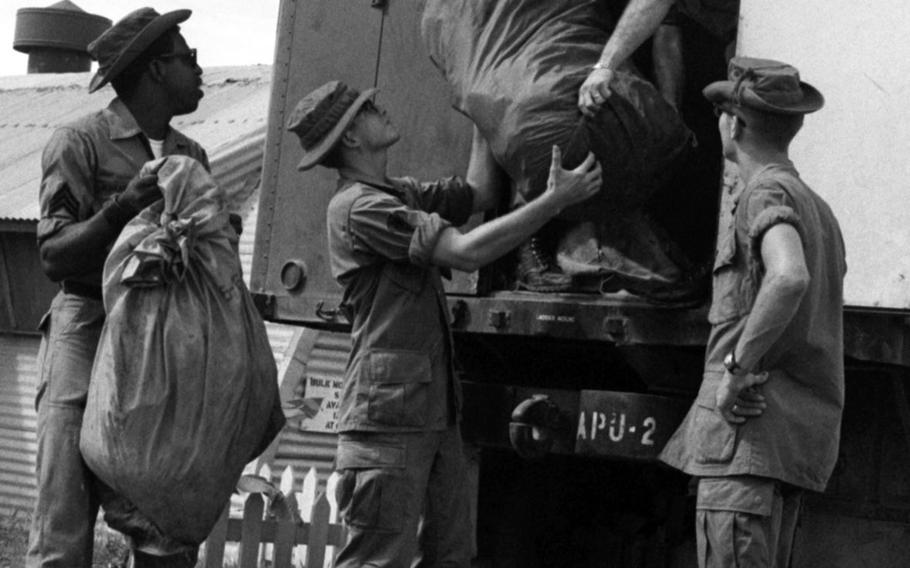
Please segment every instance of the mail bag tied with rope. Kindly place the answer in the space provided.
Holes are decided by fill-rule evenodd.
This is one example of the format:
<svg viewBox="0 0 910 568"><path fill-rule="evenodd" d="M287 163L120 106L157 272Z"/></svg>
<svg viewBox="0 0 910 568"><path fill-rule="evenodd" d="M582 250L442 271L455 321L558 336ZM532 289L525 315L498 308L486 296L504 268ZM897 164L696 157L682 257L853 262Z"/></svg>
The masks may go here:
<svg viewBox="0 0 910 568"><path fill-rule="evenodd" d="M222 190L199 162L184 156L171 156L145 164L142 175L156 170L163 199L148 207L126 225L107 257L103 273L103 296L107 315L94 364L80 444L86 463L98 477L131 502L165 534L180 541L198 543L205 539L226 505L244 466L266 448L284 423L277 390L276 367L263 323L243 282L237 246L238 236L229 223Z"/></svg>

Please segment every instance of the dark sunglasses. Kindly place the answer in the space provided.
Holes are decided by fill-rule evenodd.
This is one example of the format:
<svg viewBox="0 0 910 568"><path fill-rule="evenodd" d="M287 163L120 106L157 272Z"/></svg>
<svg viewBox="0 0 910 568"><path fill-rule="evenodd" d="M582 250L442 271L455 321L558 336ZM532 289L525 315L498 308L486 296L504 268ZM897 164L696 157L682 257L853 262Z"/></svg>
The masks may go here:
<svg viewBox="0 0 910 568"><path fill-rule="evenodd" d="M373 101L368 99L361 105L356 114L377 114L381 112L378 107Z"/></svg>
<svg viewBox="0 0 910 568"><path fill-rule="evenodd" d="M197 49L193 48L187 51L167 53L155 56L156 59L161 59L180 58L194 66L197 65Z"/></svg>

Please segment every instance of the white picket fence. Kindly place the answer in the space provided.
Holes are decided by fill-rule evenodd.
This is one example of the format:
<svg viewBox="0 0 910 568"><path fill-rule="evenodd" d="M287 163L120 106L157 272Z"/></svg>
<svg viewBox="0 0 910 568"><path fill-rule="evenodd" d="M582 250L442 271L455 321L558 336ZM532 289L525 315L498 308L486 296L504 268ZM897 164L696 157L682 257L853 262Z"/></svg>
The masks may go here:
<svg viewBox="0 0 910 568"><path fill-rule="evenodd" d="M211 568L332 568L338 547L344 542L345 528L338 520L338 507L334 496L339 476L336 471L327 479L325 491L317 494L318 479L315 467L308 470L298 490L294 486L296 477L292 466L284 468L277 488L271 483L272 473L269 465L263 465L256 475L245 475L239 486L248 490L234 496L202 548L199 567Z"/></svg>

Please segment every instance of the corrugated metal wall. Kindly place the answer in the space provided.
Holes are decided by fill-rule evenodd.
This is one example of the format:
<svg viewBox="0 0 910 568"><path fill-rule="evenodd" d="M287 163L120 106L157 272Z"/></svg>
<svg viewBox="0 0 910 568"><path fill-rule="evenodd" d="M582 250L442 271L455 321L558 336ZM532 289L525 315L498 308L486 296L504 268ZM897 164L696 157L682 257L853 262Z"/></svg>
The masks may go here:
<svg viewBox="0 0 910 568"><path fill-rule="evenodd" d="M311 373L323 378L342 380L351 347L349 334L305 329L298 341L292 360L287 367L281 393L293 392L294 388ZM296 474L295 482L299 485L303 477L310 468L316 468L320 487L324 485L333 468L337 435L332 432L321 432L300 430L300 420L290 420L282 435L274 456L270 461L273 466L273 474L277 477L287 465L293 466Z"/></svg>
<svg viewBox="0 0 910 568"><path fill-rule="evenodd" d="M0 514L6 518L18 511L31 512L35 495L35 458L37 450L36 433L36 416L34 405L37 381L37 370L36 359L41 337L35 335L0 334Z"/></svg>

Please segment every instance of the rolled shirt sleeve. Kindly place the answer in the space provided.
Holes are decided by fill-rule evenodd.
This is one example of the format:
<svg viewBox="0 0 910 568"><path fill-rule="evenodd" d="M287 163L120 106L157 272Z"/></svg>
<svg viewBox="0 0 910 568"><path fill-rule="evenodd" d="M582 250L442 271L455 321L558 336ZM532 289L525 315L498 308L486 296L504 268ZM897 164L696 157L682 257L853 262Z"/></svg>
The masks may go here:
<svg viewBox="0 0 910 568"><path fill-rule="evenodd" d="M428 265L435 247L443 230L452 226L451 222L445 220L438 213L431 213L411 208L393 196L381 193L364 195L356 201L351 209L349 223L354 251L359 253L376 256L396 262L410 262L420 265Z"/></svg>
<svg viewBox="0 0 910 568"><path fill-rule="evenodd" d="M452 226L463 224L471 215L473 196L469 186L458 178L448 178L434 182L421 184L410 178L395 179L396 188L402 192L400 197L384 192L367 193L357 199L351 208L348 225L351 232L353 248L358 253L378 256L389 260L401 262L407 261L423 267L431 264L432 254L443 231Z"/></svg>
<svg viewBox="0 0 910 568"><path fill-rule="evenodd" d="M760 258L761 240L766 231L776 225L782 223L790 224L795 228L802 238L803 234L802 223L794 208L794 203L785 190L775 185L758 187L750 193L746 206L747 210L749 244L751 252L755 257Z"/></svg>

